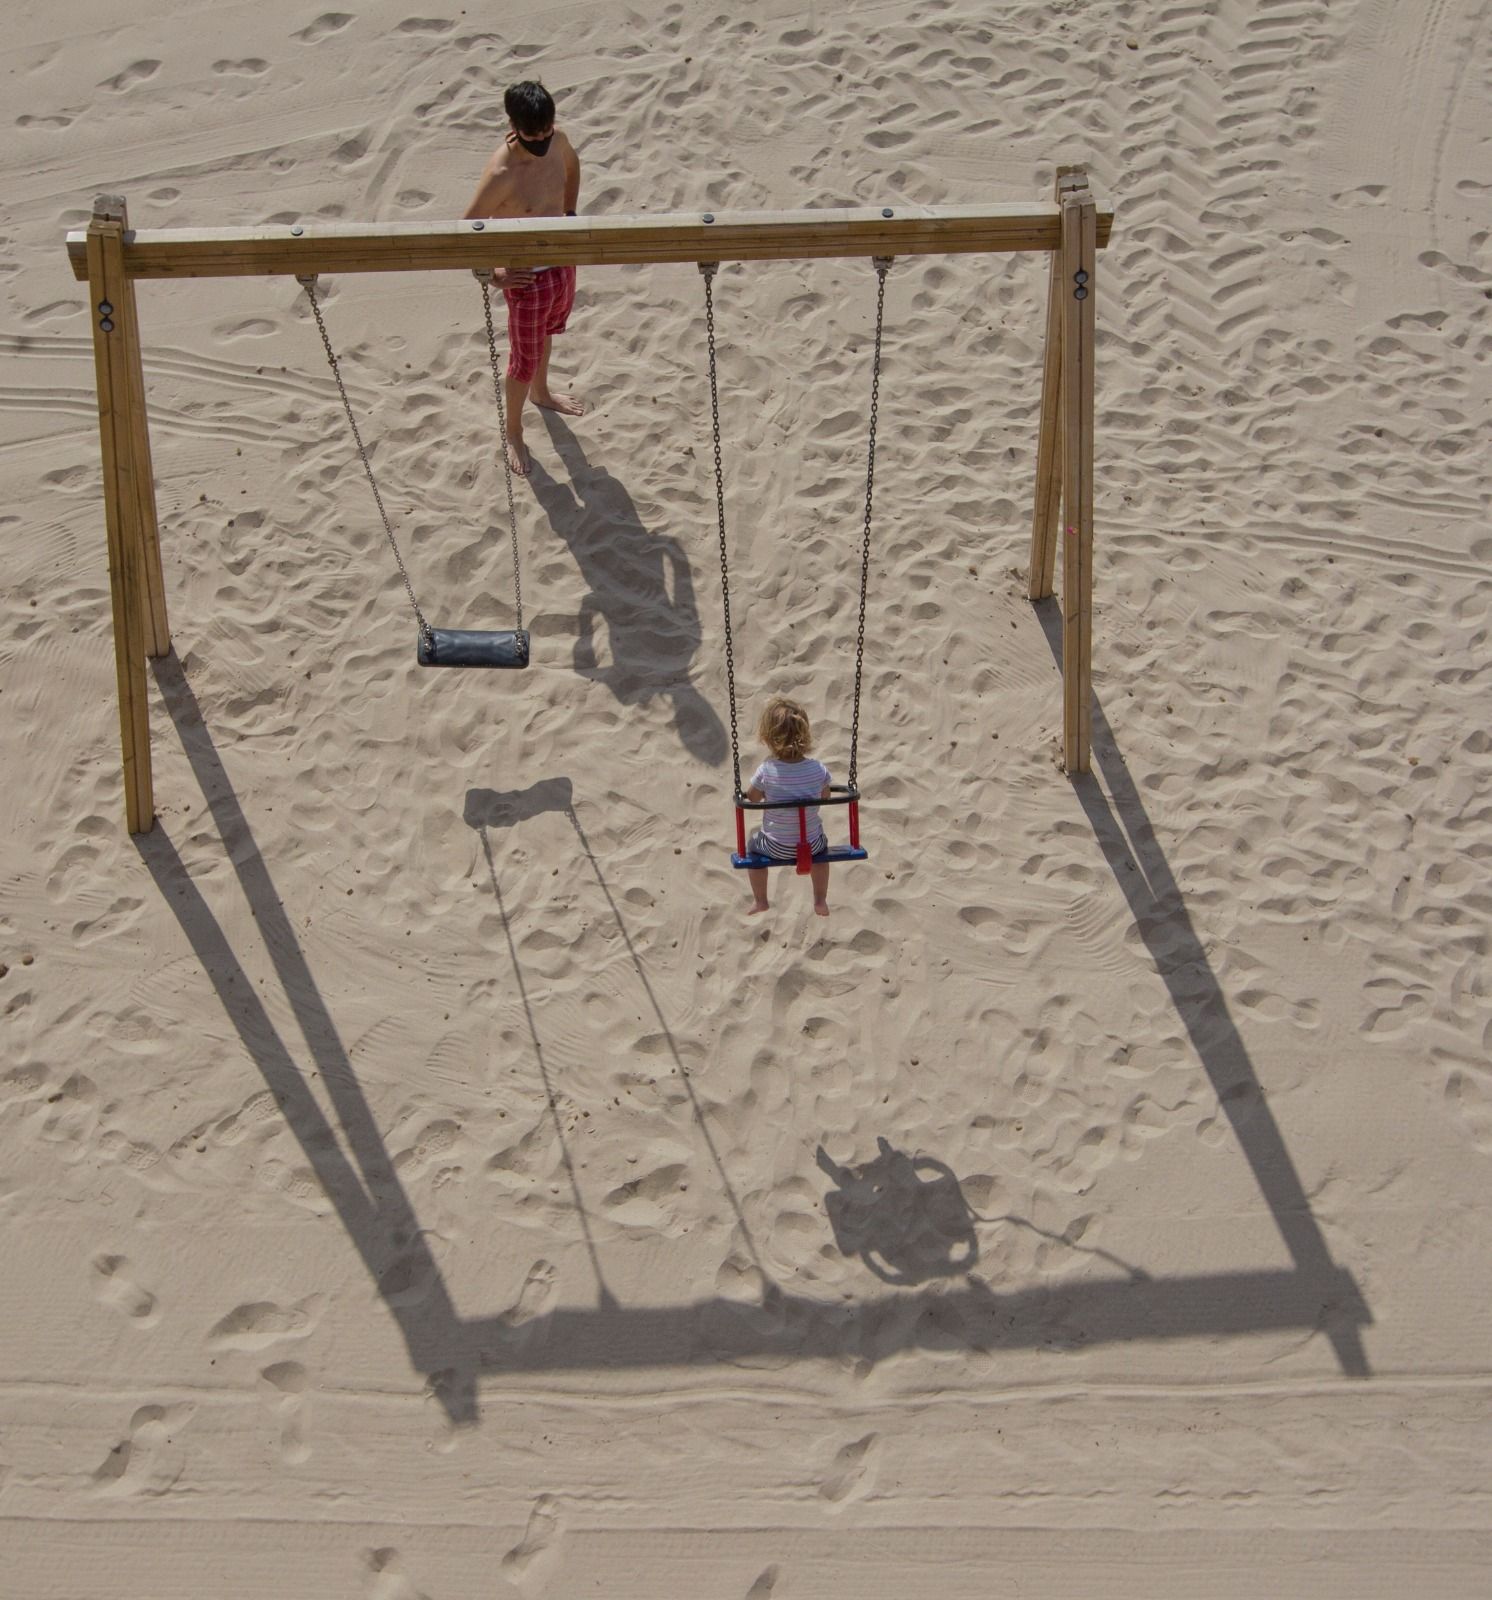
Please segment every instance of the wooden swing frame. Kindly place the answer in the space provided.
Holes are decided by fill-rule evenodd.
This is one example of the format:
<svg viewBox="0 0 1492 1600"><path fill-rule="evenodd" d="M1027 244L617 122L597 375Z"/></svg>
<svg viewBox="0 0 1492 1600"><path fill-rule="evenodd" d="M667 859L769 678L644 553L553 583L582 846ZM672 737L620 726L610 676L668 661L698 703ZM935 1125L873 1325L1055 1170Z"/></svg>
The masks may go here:
<svg viewBox="0 0 1492 1600"><path fill-rule="evenodd" d="M817 211L581 217L384 225L316 224L207 230L131 230L123 197L100 196L87 229L66 235L73 275L89 283L122 746L126 820L130 833L150 832L155 816L145 659L171 652L134 284L149 279L485 269L493 266L608 265L1046 251L1051 263L1028 584L1033 602L1053 593L1058 529L1063 529L1063 751L1068 773L1088 771L1091 722L1092 512L1096 251L1108 243L1114 209L1096 197L1083 167L1059 167L1053 203L938 207L896 206Z"/></svg>

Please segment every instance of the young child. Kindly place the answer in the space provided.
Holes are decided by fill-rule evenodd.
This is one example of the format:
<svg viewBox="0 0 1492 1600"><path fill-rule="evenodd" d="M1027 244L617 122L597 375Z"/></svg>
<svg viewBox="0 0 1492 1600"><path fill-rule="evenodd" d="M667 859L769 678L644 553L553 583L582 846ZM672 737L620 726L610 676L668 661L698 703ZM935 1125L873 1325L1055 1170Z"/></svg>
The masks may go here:
<svg viewBox="0 0 1492 1600"><path fill-rule="evenodd" d="M809 720L803 708L789 698L778 696L769 701L758 724L758 736L770 753L750 779L748 800L773 802L830 797L830 773L822 763L809 757L812 742ZM794 808L761 812L762 823L748 839L748 852L793 861L798 851L800 813ZM830 910L827 899L830 866L826 861L814 860L810 870L815 914L827 917ZM754 902L748 914L755 915L768 910L768 868L749 868L748 873ZM804 812L810 849L817 858L827 847L818 807L810 806Z"/></svg>

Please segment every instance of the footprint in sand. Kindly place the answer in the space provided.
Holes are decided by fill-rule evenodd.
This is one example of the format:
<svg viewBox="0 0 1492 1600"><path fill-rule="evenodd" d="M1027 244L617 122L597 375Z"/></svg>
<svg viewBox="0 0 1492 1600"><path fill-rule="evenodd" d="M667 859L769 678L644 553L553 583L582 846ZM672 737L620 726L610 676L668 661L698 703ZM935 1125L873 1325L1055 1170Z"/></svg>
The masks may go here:
<svg viewBox="0 0 1492 1600"><path fill-rule="evenodd" d="M438 1267L425 1241L422 1237L413 1248L405 1248L378 1276L378 1292L390 1307L405 1307L419 1304L427 1298L439 1279Z"/></svg>
<svg viewBox="0 0 1492 1600"><path fill-rule="evenodd" d="M51 1107L41 1128L41 1136L51 1142L83 1146L91 1140L98 1117L97 1107L98 1097L94 1084L82 1074L73 1073L59 1086L46 1096L46 1104Z"/></svg>
<svg viewBox="0 0 1492 1600"><path fill-rule="evenodd" d="M136 1282L130 1272L126 1257L101 1254L92 1259L95 1297L101 1302L121 1312L141 1327L149 1327L157 1320L155 1296Z"/></svg>
<svg viewBox="0 0 1492 1600"><path fill-rule="evenodd" d="M610 1219L628 1226L661 1229L671 1233L677 1231L679 1224L676 1214L676 1195L687 1190L688 1165L681 1162L663 1165L610 1191L602 1200Z"/></svg>
<svg viewBox="0 0 1492 1600"><path fill-rule="evenodd" d="M73 316L85 307L83 302L70 298L46 303L26 312L21 319L28 324L53 320L64 320Z"/></svg>
<svg viewBox="0 0 1492 1600"><path fill-rule="evenodd" d="M304 28L294 33L292 37L307 43L314 43L329 35L340 31L354 20L351 14L332 12L322 14Z"/></svg>
<svg viewBox="0 0 1492 1600"><path fill-rule="evenodd" d="M145 59L131 64L113 77L102 82L99 86L119 92L126 90L154 76L159 70L162 64L159 60Z"/></svg>
<svg viewBox="0 0 1492 1600"><path fill-rule="evenodd" d="M541 1318L550 1310L556 1297L557 1270L550 1262L540 1259L531 1267L514 1305L502 1314L501 1320L510 1328L521 1334L527 1332L529 1325Z"/></svg>
<svg viewBox="0 0 1492 1600"><path fill-rule="evenodd" d="M760 1268L737 1249L724 1261L717 1271L715 1281L716 1294L721 1299L754 1307L763 1304L767 1297L768 1283Z"/></svg>
<svg viewBox="0 0 1492 1600"><path fill-rule="evenodd" d="M218 324L213 330L215 339L224 342L245 338L255 338L271 336L280 332L275 323L264 318L247 318Z"/></svg>
<svg viewBox="0 0 1492 1600"><path fill-rule="evenodd" d="M280 1451L282 1460L291 1465L301 1464L311 1453L305 1441L305 1420L306 1404L304 1397L309 1382L307 1371L300 1363L289 1361L272 1364L260 1372L260 1390L280 1424Z"/></svg>
<svg viewBox="0 0 1492 1600"><path fill-rule="evenodd" d="M820 1496L832 1504L838 1505L862 1498L871 1487L878 1455L878 1436L872 1433L841 1448L837 1453L829 1471L820 1487Z"/></svg>
<svg viewBox="0 0 1492 1600"><path fill-rule="evenodd" d="M164 1494L178 1481L184 1468L185 1454L176 1437L196 1408L186 1402L168 1406L150 1404L136 1410L130 1420L128 1437L114 1445L92 1476L93 1493L115 1498L144 1493L152 1495Z"/></svg>
<svg viewBox="0 0 1492 1600"><path fill-rule="evenodd" d="M502 1571L526 1591L531 1585L540 1590L548 1588L546 1581L558 1561L559 1515L555 1497L546 1493L538 1498L531 1513L523 1539L502 1558Z"/></svg>
<svg viewBox="0 0 1492 1600"><path fill-rule="evenodd" d="M418 1132L410 1145L395 1151L392 1162L395 1170L405 1182L423 1176L430 1166L450 1154L461 1141L461 1125L450 1119L440 1119L427 1124Z"/></svg>
<svg viewBox="0 0 1492 1600"><path fill-rule="evenodd" d="M306 1337L316 1326L325 1303L325 1296L314 1294L292 1307L282 1307L272 1302L245 1303L237 1306L215 1324L207 1337L208 1347L218 1350L257 1351L281 1340Z"/></svg>
<svg viewBox="0 0 1492 1600"><path fill-rule="evenodd" d="M340 143L332 152L331 159L334 164L340 167L350 166L363 159L369 148L369 141L365 136L359 135Z"/></svg>
<svg viewBox="0 0 1492 1600"><path fill-rule="evenodd" d="M108 909L97 916L80 920L73 925L71 935L74 945L85 946L127 930L133 924L143 902L134 896L119 896L114 898Z"/></svg>
<svg viewBox="0 0 1492 1600"><path fill-rule="evenodd" d="M464 1428L455 1418L465 1412L465 1399L470 1387L455 1367L447 1367L428 1373L424 1401L433 1418L433 1435L427 1442L427 1448L441 1454L450 1454L456 1447Z"/></svg>
<svg viewBox="0 0 1492 1600"><path fill-rule="evenodd" d="M1447 1075L1443 1091L1447 1107L1461 1122L1474 1146L1483 1153L1492 1153L1492 1074L1468 1061L1463 1061ZM1432 1058L1440 1065L1445 1058L1443 1052L1432 1051Z"/></svg>
<svg viewBox="0 0 1492 1600"><path fill-rule="evenodd" d="M429 1600L429 1596L415 1585L406 1572L399 1551L391 1546L365 1551L365 1561L374 1581L366 1592L369 1600Z"/></svg>
<svg viewBox="0 0 1492 1600"><path fill-rule="evenodd" d="M45 1087L48 1081L45 1069L35 1064L12 1069L0 1079L0 1106L33 1097Z"/></svg>

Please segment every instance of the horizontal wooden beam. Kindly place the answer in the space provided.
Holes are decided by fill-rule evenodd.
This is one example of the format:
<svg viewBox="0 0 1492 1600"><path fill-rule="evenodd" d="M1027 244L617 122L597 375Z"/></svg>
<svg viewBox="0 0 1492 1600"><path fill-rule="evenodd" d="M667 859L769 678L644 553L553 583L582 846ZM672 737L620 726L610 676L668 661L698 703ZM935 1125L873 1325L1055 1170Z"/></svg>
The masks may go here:
<svg viewBox="0 0 1492 1600"><path fill-rule="evenodd" d="M125 269L135 279L481 269L493 266L580 265L641 265L678 262L1051 251L1061 247L1061 213L1054 203L1007 203L998 205L927 207L908 205L813 211L692 213L388 224L311 223L208 230L131 230L124 245ZM72 231L66 241L76 278L87 278L86 234ZM1099 199L1096 243L1106 245L1113 218L1113 206Z"/></svg>

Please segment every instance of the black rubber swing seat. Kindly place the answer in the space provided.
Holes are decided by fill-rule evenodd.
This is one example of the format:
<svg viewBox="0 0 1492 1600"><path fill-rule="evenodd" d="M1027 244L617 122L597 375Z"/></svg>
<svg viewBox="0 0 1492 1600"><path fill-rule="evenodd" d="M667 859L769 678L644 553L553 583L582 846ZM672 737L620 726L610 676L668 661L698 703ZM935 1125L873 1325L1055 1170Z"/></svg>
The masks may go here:
<svg viewBox="0 0 1492 1600"><path fill-rule="evenodd" d="M795 857L783 858L751 853L742 855L732 852L731 867L739 869L795 867L796 861ZM869 859L868 853L864 848L838 844L810 857L814 864L864 861Z"/></svg>
<svg viewBox="0 0 1492 1600"><path fill-rule="evenodd" d="M527 631L486 631L431 628L428 639L424 633L419 634L417 657L420 665L438 667L523 669L529 665L529 635Z"/></svg>

